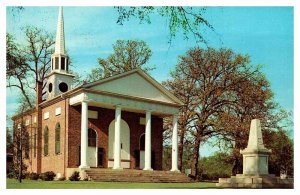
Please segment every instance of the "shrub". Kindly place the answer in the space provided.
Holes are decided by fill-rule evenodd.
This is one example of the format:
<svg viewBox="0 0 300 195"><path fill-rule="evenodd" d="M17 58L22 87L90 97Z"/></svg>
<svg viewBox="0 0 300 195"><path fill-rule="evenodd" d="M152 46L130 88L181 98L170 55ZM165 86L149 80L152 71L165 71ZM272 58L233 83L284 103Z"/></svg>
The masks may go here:
<svg viewBox="0 0 300 195"><path fill-rule="evenodd" d="M14 179L12 178L16 178L15 172L11 172L7 174L7 178Z"/></svg>
<svg viewBox="0 0 300 195"><path fill-rule="evenodd" d="M39 178L39 174L37 173L31 172L33 173L28 174L28 178L31 180L38 180Z"/></svg>
<svg viewBox="0 0 300 195"><path fill-rule="evenodd" d="M82 180L84 181L89 181L87 177Z"/></svg>
<svg viewBox="0 0 300 195"><path fill-rule="evenodd" d="M70 181L79 181L80 179L79 172L78 171L74 171L73 173L69 178Z"/></svg>
<svg viewBox="0 0 300 195"><path fill-rule="evenodd" d="M55 176L57 175L52 171L48 171L46 172L41 174L40 177L42 180L47 181L53 181Z"/></svg>
<svg viewBox="0 0 300 195"><path fill-rule="evenodd" d="M63 181L67 178L63 177L58 178L59 181Z"/></svg>

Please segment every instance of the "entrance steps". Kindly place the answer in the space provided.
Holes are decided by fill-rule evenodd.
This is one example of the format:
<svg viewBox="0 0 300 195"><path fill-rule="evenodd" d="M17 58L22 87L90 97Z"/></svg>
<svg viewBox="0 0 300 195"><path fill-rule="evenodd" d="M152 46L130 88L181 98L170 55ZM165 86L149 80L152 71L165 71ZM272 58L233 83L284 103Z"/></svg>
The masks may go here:
<svg viewBox="0 0 300 195"><path fill-rule="evenodd" d="M153 183L188 183L192 182L191 178L190 178L184 174L179 172L163 171L159 171L155 170L151 171L138 170L128 169L117 170L111 169L96 168L92 168L90 169L85 171L89 180L103 182L126 182Z"/></svg>

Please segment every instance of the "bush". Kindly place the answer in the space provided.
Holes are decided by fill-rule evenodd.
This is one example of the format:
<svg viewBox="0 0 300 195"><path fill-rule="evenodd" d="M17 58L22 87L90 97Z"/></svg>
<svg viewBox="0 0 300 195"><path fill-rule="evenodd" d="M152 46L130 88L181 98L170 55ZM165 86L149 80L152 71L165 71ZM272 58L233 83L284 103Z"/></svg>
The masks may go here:
<svg viewBox="0 0 300 195"><path fill-rule="evenodd" d="M28 174L28 178L31 180L38 180L39 178L39 174L37 173L31 172L33 173Z"/></svg>
<svg viewBox="0 0 300 195"><path fill-rule="evenodd" d="M53 181L55 176L57 175L52 171L48 171L44 173L43 172L40 176L40 180L41 179L45 181Z"/></svg>
<svg viewBox="0 0 300 195"><path fill-rule="evenodd" d="M70 181L79 181L80 179L79 172L78 171L74 171L73 173L69 178Z"/></svg>
<svg viewBox="0 0 300 195"><path fill-rule="evenodd" d="M12 178L16 178L16 176L14 172L11 172L7 174L7 178L14 179Z"/></svg>
<svg viewBox="0 0 300 195"><path fill-rule="evenodd" d="M58 178L59 181L63 181L67 178L63 177Z"/></svg>

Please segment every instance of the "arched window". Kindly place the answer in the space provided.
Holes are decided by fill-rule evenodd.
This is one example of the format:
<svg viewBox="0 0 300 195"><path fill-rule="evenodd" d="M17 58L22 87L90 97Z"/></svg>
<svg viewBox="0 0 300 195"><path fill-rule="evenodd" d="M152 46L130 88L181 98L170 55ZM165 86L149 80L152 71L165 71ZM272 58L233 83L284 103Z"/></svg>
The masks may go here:
<svg viewBox="0 0 300 195"><path fill-rule="evenodd" d="M48 154L48 149L49 135L49 131L47 125L44 130L44 156L47 156Z"/></svg>
<svg viewBox="0 0 300 195"><path fill-rule="evenodd" d="M88 146L92 147L96 147L96 142L97 136L96 131L92 129L88 129Z"/></svg>
<svg viewBox="0 0 300 195"><path fill-rule="evenodd" d="M55 129L55 154L60 154L60 128L61 130L60 126L60 123L57 123Z"/></svg>

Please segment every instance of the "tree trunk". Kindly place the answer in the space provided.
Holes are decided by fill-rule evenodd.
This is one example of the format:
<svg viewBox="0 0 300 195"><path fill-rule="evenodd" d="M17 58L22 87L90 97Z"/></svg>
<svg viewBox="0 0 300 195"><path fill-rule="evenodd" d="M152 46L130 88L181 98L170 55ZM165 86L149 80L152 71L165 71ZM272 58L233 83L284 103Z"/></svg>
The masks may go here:
<svg viewBox="0 0 300 195"><path fill-rule="evenodd" d="M184 137L184 131L185 130L181 129L180 134L178 149L178 159L179 157L178 166L180 171L183 172L183 153Z"/></svg>
<svg viewBox="0 0 300 195"><path fill-rule="evenodd" d="M20 129L20 138L19 145L20 143L19 148L19 177L18 179L20 184L22 181L22 162L23 164L22 159L22 129Z"/></svg>
<svg viewBox="0 0 300 195"><path fill-rule="evenodd" d="M232 171L232 176L236 176L236 175L238 172L238 160L235 156L234 159Z"/></svg>
<svg viewBox="0 0 300 195"><path fill-rule="evenodd" d="M195 144L193 150L192 166L191 169L191 176L196 180L197 180L199 176L199 172L198 165L200 151L199 153L200 144L200 141L201 139L199 135L196 139Z"/></svg>

